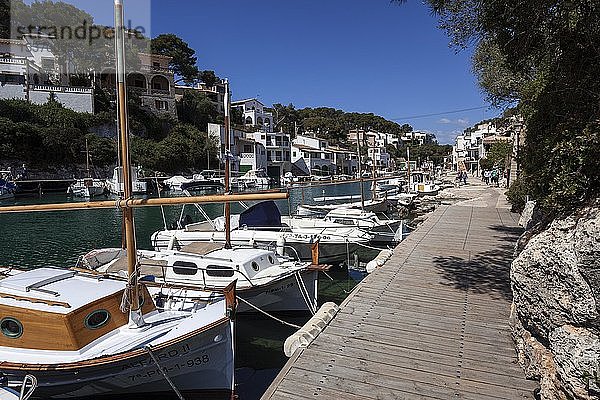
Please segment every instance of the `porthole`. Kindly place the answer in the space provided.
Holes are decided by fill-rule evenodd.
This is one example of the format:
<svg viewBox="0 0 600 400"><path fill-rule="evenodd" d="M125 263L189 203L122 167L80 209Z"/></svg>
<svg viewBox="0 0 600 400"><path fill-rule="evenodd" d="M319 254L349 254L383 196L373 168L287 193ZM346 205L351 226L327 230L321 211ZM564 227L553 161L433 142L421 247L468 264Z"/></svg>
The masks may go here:
<svg viewBox="0 0 600 400"><path fill-rule="evenodd" d="M268 260L270 264L274 264L274 260L272 256L273 255L268 255Z"/></svg>
<svg viewBox="0 0 600 400"><path fill-rule="evenodd" d="M1 319L0 326L3 335L9 338L15 339L21 337L23 333L23 327L21 323L17 319L9 317Z"/></svg>
<svg viewBox="0 0 600 400"><path fill-rule="evenodd" d="M251 265L253 270L255 271L259 271L259 267L260 268L258 264L256 262L252 262L252 264Z"/></svg>
<svg viewBox="0 0 600 400"><path fill-rule="evenodd" d="M102 327L108 323L110 319L110 314L107 310L101 309L93 312L89 314L85 319L85 326L89 329L98 329Z"/></svg>

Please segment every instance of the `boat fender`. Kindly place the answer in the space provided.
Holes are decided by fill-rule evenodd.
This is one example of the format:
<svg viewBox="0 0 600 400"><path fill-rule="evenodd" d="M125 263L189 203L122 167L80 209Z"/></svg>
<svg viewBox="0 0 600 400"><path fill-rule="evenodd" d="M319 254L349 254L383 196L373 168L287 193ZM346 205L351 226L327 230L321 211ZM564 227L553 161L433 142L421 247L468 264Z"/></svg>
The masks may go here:
<svg viewBox="0 0 600 400"><path fill-rule="evenodd" d="M340 309L339 306L332 302L327 302L321 306L319 310L315 314L305 325L285 340L284 345L284 352L287 357L290 357L299 349L308 347L312 342L329 323Z"/></svg>
<svg viewBox="0 0 600 400"><path fill-rule="evenodd" d="M391 250L382 250L374 259L367 263L366 268L366 272L368 273L372 273L375 269L384 265L391 257L393 253Z"/></svg>

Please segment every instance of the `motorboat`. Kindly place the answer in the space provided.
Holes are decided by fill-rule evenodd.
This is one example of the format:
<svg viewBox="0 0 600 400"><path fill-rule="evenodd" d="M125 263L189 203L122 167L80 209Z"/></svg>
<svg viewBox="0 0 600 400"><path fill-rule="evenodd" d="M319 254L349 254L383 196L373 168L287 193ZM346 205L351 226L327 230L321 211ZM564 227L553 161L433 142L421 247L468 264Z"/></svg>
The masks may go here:
<svg viewBox="0 0 600 400"><path fill-rule="evenodd" d="M180 191L192 191L211 190L215 190L223 188L223 184L219 181L208 179L202 174L194 174L191 179L180 175L177 175L165 180L164 183L168 186L169 190Z"/></svg>
<svg viewBox="0 0 600 400"><path fill-rule="evenodd" d="M127 290L127 280L118 280L62 269L44 268L25 271L3 269L0 284L0 308L2 316L0 323L0 371L11 382L23 381L27 375L33 374L37 381L35 396L42 398L67 398L91 396L169 392L173 389L159 370L168 371L168 379L181 392L232 393L234 378L233 322L228 316L234 304L223 299L190 311L158 310L144 285L139 286L139 301L143 324L131 324L121 304Z"/></svg>
<svg viewBox="0 0 600 400"><path fill-rule="evenodd" d="M386 199L370 199L363 202L357 201L345 203L325 204L312 205L304 204L298 205L296 213L300 216L320 215L324 215L333 210L342 208L346 209L350 208L357 209L362 209L369 212L382 213L388 213L393 207L392 203Z"/></svg>
<svg viewBox="0 0 600 400"><path fill-rule="evenodd" d="M225 248L219 243L194 243L179 250L168 250L156 251L138 250L138 259L140 264L142 280L150 280L161 287L152 292L156 300L171 309L187 309L202 299L210 301L219 296L232 280L236 281L236 294L241 301L237 312L255 312L259 310L270 312L315 312L317 305L318 272L326 267L313 265L309 262L294 261L268 250L244 247ZM127 272L125 263L126 249L108 249L94 250L81 257L78 266L100 272L125 277ZM181 295L182 287L186 287L185 296Z"/></svg>
<svg viewBox="0 0 600 400"><path fill-rule="evenodd" d="M78 179L73 183L69 186L67 193L76 197L91 198L107 194L109 189L107 188L105 180L89 178L85 178L81 179Z"/></svg>
<svg viewBox="0 0 600 400"><path fill-rule="evenodd" d="M280 211L273 201L264 201L253 206L238 215L231 215L231 227L230 236L232 245L239 246L255 246L263 248L281 248L284 255L306 261L312 260L312 246L319 241L319 262L335 264L347 260L348 256L372 239L371 235L364 231L355 227L335 228L292 228L282 223ZM207 220L188 224L177 229L157 231L151 235L151 243L155 250L162 250L173 247L173 242L182 247L195 242L209 242L224 243L226 239L225 224L224 217L219 217L213 220Z"/></svg>
<svg viewBox="0 0 600 400"><path fill-rule="evenodd" d="M265 170L263 168L259 169L252 169L246 172L241 176L237 177L237 184L245 188L251 188L258 187L263 188L267 187L268 188L271 182L271 178L267 175Z"/></svg>
<svg viewBox="0 0 600 400"><path fill-rule="evenodd" d="M3 200L13 199L15 196L16 189L16 185L12 182L0 178L0 201Z"/></svg>
<svg viewBox="0 0 600 400"><path fill-rule="evenodd" d="M420 196L424 196L429 195L433 196L437 195L440 189L440 186L430 179L428 173L420 171L413 171L410 176L409 193L416 193Z"/></svg>
<svg viewBox="0 0 600 400"><path fill-rule="evenodd" d="M114 168L113 173L113 177L106 180L107 187L112 194L120 195L124 193L123 172L123 167L119 166ZM139 180L139 173L141 169L140 167L135 168L131 166L130 171L131 171L130 176L131 177L133 194L145 194L148 192L147 187L147 183L143 181Z"/></svg>
<svg viewBox="0 0 600 400"><path fill-rule="evenodd" d="M366 231L372 235L371 243L376 244L391 245L399 242L403 239L402 232L402 220L385 220L381 219L374 213L352 208L339 208L329 211L325 216L315 217L282 216L282 222L293 228L340 228L353 226Z"/></svg>

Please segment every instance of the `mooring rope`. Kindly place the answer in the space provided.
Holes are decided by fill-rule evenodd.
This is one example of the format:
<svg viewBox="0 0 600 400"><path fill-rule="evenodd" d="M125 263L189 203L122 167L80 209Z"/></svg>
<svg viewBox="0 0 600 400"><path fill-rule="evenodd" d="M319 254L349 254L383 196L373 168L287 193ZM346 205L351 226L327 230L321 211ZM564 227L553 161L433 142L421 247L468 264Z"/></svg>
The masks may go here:
<svg viewBox="0 0 600 400"><path fill-rule="evenodd" d="M158 367L158 369L161 374L167 382L171 387L177 396L180 400L186 400L174 384L167 375L160 364L158 359L152 351L151 346L147 344L144 348L148 353Z"/></svg>
<svg viewBox="0 0 600 400"><path fill-rule="evenodd" d="M288 326L296 329L300 329L302 327L283 320L276 317L271 314L270 314L256 306L252 304L246 300L240 297L238 297L238 299L252 308L268 317L273 319L276 321Z"/></svg>

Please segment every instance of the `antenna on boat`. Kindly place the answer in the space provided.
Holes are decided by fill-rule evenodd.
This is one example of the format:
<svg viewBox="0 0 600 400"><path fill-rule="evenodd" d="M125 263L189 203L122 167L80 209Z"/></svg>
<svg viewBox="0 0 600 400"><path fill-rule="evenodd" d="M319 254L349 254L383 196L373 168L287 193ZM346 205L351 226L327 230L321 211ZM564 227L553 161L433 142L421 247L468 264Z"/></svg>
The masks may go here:
<svg viewBox="0 0 600 400"><path fill-rule="evenodd" d="M225 173L224 182L225 186L224 190L226 195L230 194L230 119L230 92L228 79L224 79L225 92L224 101L224 137L225 147L224 151L225 161ZM226 202L224 206L225 230L225 243L224 247L227 249L231 249L231 236L230 227L231 212L230 203Z"/></svg>
<svg viewBox="0 0 600 400"><path fill-rule="evenodd" d="M132 197L132 186L129 151L128 118L126 104L125 55L125 35L123 5L123 0L114 0L116 62L117 84L118 115L120 146L120 155L123 177L123 196L126 201ZM137 256L133 208L126 204L122 209L125 230L128 270L127 298L129 305L129 327L138 327L145 326L139 302L139 292L136 267L137 261Z"/></svg>

